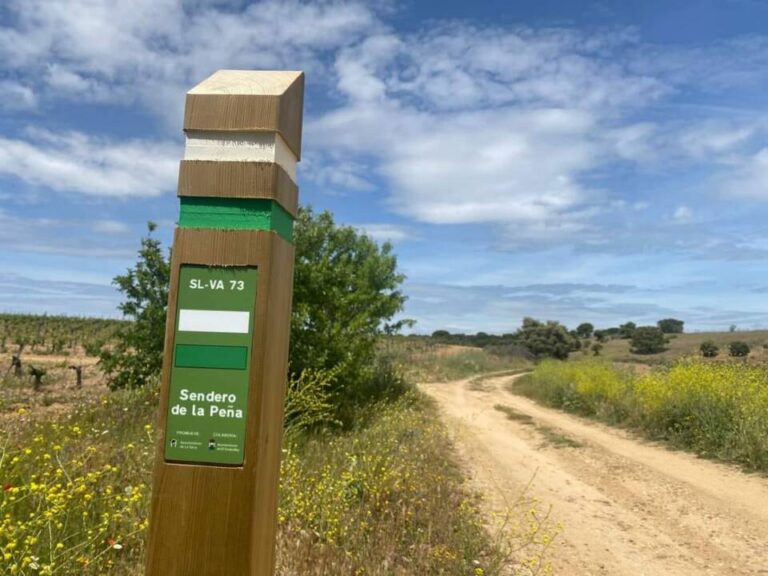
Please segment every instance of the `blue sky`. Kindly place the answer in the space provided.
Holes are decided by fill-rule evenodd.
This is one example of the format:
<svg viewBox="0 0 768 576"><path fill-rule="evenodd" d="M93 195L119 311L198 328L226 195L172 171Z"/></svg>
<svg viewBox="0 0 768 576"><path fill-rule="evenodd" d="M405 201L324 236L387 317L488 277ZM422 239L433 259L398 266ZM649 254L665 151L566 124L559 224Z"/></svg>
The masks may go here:
<svg viewBox="0 0 768 576"><path fill-rule="evenodd" d="M109 281L132 264L147 220L159 222L161 237L168 243L177 215L176 176L184 144L180 126L185 92L218 68L303 69L308 74L305 137L300 176L302 200L394 245L407 280L407 316L418 320L416 330L512 332L524 316L560 320L572 327L585 320L604 327L628 321L647 324L671 315L685 320L690 330L768 327L768 109L768 0L535 1L335 2L188 0L7 0L0 8L0 310L116 316L119 296Z"/></svg>

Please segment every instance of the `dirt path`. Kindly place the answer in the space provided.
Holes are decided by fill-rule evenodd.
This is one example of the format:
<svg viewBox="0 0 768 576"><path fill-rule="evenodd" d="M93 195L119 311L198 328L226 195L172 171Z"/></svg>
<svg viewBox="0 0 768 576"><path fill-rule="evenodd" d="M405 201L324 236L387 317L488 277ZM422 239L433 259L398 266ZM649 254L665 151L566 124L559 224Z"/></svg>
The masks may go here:
<svg viewBox="0 0 768 576"><path fill-rule="evenodd" d="M711 462L638 439L628 433L544 407L503 390L510 377L485 380L479 387L467 381L422 385L423 389L437 400L477 487L483 492L491 512L502 513L534 475L532 494L553 507L552 515L565 526L552 555L555 573L561 576L705 576L768 575L768 479L745 474L735 468ZM512 411L513 420L494 406L501 405Z"/></svg>

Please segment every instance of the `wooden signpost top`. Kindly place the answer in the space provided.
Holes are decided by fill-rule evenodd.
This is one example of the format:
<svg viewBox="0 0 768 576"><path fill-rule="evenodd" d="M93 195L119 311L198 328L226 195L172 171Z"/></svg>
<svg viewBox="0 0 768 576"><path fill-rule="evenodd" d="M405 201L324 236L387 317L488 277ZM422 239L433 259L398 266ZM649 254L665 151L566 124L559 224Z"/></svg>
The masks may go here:
<svg viewBox="0 0 768 576"><path fill-rule="evenodd" d="M184 123L184 130L218 131L273 132L280 134L297 159L301 160L304 78L303 72L291 71L264 71L256 74L251 71L221 70L199 84L187 93Z"/></svg>

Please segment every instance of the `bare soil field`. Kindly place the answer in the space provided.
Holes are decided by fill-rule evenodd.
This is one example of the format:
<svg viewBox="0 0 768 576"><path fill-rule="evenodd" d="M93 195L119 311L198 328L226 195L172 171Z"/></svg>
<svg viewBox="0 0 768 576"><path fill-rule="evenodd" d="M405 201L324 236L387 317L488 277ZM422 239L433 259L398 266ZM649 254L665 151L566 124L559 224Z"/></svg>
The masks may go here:
<svg viewBox="0 0 768 576"><path fill-rule="evenodd" d="M22 378L15 378L11 369L11 353L0 353L0 421L6 415L15 415L21 409L39 415L53 415L67 410L78 401L103 395L108 392L103 375L97 366L98 358L86 356L82 350L76 350L67 355L25 353L22 355L23 373ZM42 387L36 391L33 386L33 379L29 372L29 366L45 370ZM82 387L77 388L75 372L68 366L80 366L82 370Z"/></svg>
<svg viewBox="0 0 768 576"><path fill-rule="evenodd" d="M505 512L530 482L532 495L552 508L552 517L563 523L563 531L552 549L551 559L557 574L565 576L654 576L753 575L768 574L768 478L743 473L739 468L705 460L640 439L630 433L544 407L503 389L513 376L420 385L422 389L437 401L476 488L484 495L487 516L504 529Z"/></svg>

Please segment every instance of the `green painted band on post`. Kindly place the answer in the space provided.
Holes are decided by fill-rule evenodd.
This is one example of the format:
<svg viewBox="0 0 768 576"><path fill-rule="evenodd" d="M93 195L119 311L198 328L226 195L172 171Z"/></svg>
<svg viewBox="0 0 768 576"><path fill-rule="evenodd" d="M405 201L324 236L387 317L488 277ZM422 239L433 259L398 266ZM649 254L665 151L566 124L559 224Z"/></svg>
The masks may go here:
<svg viewBox="0 0 768 576"><path fill-rule="evenodd" d="M289 242L293 242L293 218L276 200L266 199L207 197L193 197L181 196L180 201L180 211L179 226L183 228L204 228L246 230L266 230L273 231Z"/></svg>
<svg viewBox="0 0 768 576"><path fill-rule="evenodd" d="M175 366L182 368L199 368L245 370L247 366L248 347L235 346L221 346L180 344L176 346Z"/></svg>

